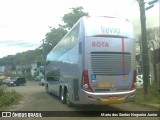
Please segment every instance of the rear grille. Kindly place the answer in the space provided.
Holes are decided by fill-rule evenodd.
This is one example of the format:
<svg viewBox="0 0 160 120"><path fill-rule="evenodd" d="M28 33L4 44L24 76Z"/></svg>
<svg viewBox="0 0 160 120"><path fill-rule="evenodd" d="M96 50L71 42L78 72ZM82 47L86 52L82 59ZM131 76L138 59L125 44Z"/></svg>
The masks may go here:
<svg viewBox="0 0 160 120"><path fill-rule="evenodd" d="M99 75L125 75L129 74L131 65L131 55L130 53L114 52L91 52L91 65L92 73Z"/></svg>

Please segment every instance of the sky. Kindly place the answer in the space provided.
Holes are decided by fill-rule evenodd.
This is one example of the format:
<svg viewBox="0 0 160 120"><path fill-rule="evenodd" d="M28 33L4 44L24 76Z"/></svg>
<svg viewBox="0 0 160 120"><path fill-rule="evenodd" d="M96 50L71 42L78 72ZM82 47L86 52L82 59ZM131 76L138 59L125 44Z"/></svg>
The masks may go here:
<svg viewBox="0 0 160 120"><path fill-rule="evenodd" d="M62 19L65 13L66 14L70 12L70 8L82 6L84 8L84 12L88 12L90 16L115 16L122 17L130 19L135 19L139 18L139 8L138 4L136 0L0 0L0 58L1 58L8 55L15 55L16 53L20 53L29 50L33 50L39 47L42 43L42 39L44 39L47 32L51 32L49 27L58 27L58 24L63 24ZM147 17L154 16L159 16L160 12L160 3L156 3L154 7L147 11L146 14ZM146 0L147 3L148 0Z"/></svg>

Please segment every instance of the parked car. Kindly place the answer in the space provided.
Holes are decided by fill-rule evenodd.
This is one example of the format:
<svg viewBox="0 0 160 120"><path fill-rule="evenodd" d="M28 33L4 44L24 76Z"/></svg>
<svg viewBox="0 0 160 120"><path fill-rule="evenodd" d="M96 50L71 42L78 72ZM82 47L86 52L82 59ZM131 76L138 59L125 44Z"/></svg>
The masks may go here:
<svg viewBox="0 0 160 120"><path fill-rule="evenodd" d="M26 82L25 78L21 77L17 77L19 78L13 79L11 80L6 83L7 86L14 86L25 85L26 83Z"/></svg>
<svg viewBox="0 0 160 120"><path fill-rule="evenodd" d="M45 81L43 77L39 82L39 86L40 85L44 86Z"/></svg>
<svg viewBox="0 0 160 120"><path fill-rule="evenodd" d="M8 80L5 84L10 87L13 86L15 86L14 80L15 81L17 80L15 79L12 79Z"/></svg>
<svg viewBox="0 0 160 120"><path fill-rule="evenodd" d="M11 82L11 77L6 77L8 78L3 79L2 83L5 84L9 82L10 80Z"/></svg>
<svg viewBox="0 0 160 120"><path fill-rule="evenodd" d="M137 74L136 79L137 88L143 88L143 75L138 75ZM151 74L149 80L150 82L150 86L152 82L151 79Z"/></svg>

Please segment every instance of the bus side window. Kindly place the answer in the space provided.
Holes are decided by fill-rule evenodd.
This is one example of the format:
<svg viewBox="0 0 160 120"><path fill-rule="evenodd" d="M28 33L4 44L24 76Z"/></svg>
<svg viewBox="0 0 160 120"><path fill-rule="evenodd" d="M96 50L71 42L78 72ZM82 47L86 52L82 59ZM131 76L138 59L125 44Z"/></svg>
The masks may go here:
<svg viewBox="0 0 160 120"><path fill-rule="evenodd" d="M79 54L82 54L82 42L80 42L79 45Z"/></svg>
<svg viewBox="0 0 160 120"><path fill-rule="evenodd" d="M54 71L54 76L60 77L60 68L56 68Z"/></svg>

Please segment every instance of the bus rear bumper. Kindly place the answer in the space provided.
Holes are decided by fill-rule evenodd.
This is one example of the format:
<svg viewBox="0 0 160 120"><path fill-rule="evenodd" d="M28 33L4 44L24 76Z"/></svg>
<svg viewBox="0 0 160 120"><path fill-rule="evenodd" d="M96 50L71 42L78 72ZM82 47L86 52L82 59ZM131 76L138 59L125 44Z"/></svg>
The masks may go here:
<svg viewBox="0 0 160 120"><path fill-rule="evenodd" d="M123 92L106 93L95 93L89 92L82 90L83 97L84 99L82 104L92 104L99 105L114 104L118 103L133 102L135 99L135 92L136 90L129 91Z"/></svg>

